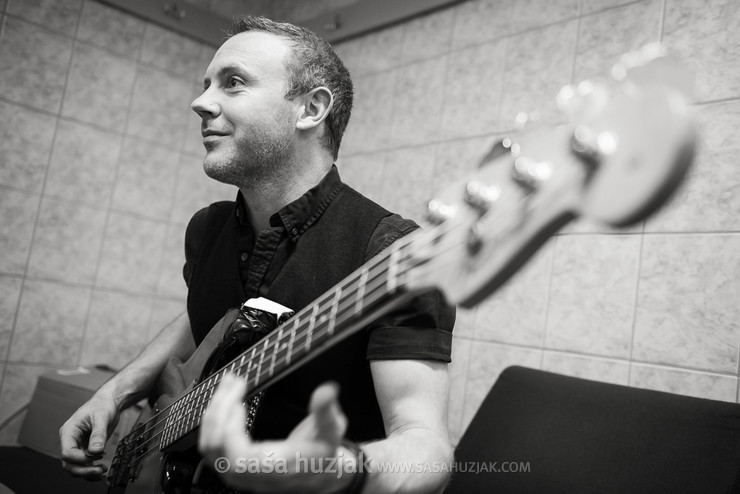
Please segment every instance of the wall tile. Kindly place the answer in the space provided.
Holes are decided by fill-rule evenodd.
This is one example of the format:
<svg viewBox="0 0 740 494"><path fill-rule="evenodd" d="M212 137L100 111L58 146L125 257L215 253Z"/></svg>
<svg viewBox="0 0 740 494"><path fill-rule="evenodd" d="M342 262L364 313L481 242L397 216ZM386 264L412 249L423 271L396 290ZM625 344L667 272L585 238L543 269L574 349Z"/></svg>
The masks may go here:
<svg viewBox="0 0 740 494"><path fill-rule="evenodd" d="M473 342L467 339L453 338L451 362L448 367L450 378L450 388L448 408L448 430L450 434L450 439L453 444L457 444L463 432L462 425L465 397L466 384L468 377L468 368L470 364L470 354Z"/></svg>
<svg viewBox="0 0 740 494"><path fill-rule="evenodd" d="M62 108L63 115L117 131L123 131L126 121L128 107L131 100L131 92L136 72L135 64L125 59L114 56L102 50L78 43L76 46Z"/></svg>
<svg viewBox="0 0 740 494"><path fill-rule="evenodd" d="M335 51L351 74L354 80L356 75L361 73L365 64L365 61L361 53L364 37L361 37L352 39L353 40L343 41L332 45Z"/></svg>
<svg viewBox="0 0 740 494"><path fill-rule="evenodd" d="M540 347L542 346L545 327L550 275L551 275L553 254L553 243L549 242L515 275L478 307L475 323L475 339Z"/></svg>
<svg viewBox="0 0 740 494"><path fill-rule="evenodd" d="M202 160L205 154L205 149L203 145L201 130L201 117L191 110L188 114L183 117L186 123L185 133L182 146L182 151L198 157ZM193 87L191 91L190 102L196 99L203 92L202 85Z"/></svg>
<svg viewBox="0 0 740 494"><path fill-rule="evenodd" d="M64 281L82 283L92 282L99 254L105 219L105 212L101 209L44 198L41 203L41 212L39 217L29 263L28 275L32 276Z"/></svg>
<svg viewBox="0 0 740 494"><path fill-rule="evenodd" d="M427 146L419 148L403 149L388 153L384 171L383 183L384 187L381 204L385 207L404 216L418 221L424 216L427 203L430 199L433 180L435 155L436 146Z"/></svg>
<svg viewBox="0 0 740 494"><path fill-rule="evenodd" d="M697 99L701 101L716 100L740 96L740 32L737 28L740 17L740 11L735 0L716 0L709 2L705 0L669 0L666 2L663 40L666 45L671 48L695 70Z"/></svg>
<svg viewBox="0 0 740 494"><path fill-rule="evenodd" d="M634 308L634 296L637 284L641 240L639 236L613 236L559 236L557 239L549 306L546 343L548 348L568 350L613 357L629 358Z"/></svg>
<svg viewBox="0 0 740 494"><path fill-rule="evenodd" d="M542 350L529 349L495 344L486 342L475 342L472 346L466 391L462 429L465 430L502 371L509 366L516 365L532 368L539 369L542 356Z"/></svg>
<svg viewBox="0 0 740 494"><path fill-rule="evenodd" d="M165 326L166 326L186 311L185 300L179 301L175 301L168 299L158 298L154 300L149 326L148 339L151 340L161 332Z"/></svg>
<svg viewBox="0 0 740 494"><path fill-rule="evenodd" d="M50 29L58 31L68 35L74 35L77 25L82 4L82 0L12 0L8 6L8 13L21 17L25 19L45 26Z"/></svg>
<svg viewBox="0 0 740 494"><path fill-rule="evenodd" d="M185 301L187 294L187 288L183 276L183 268L185 261L184 249L185 231L185 227L181 225L168 225L164 247L164 251L160 265L161 269L157 286L157 294L178 297Z"/></svg>
<svg viewBox="0 0 740 494"><path fill-rule="evenodd" d="M30 191L40 192L42 190L55 130L56 118L0 101L0 120L3 124L0 128L0 183L6 185Z"/></svg>
<svg viewBox="0 0 740 494"><path fill-rule="evenodd" d="M39 363L66 365L77 365L91 293L89 288L66 285L56 283L27 280L22 293L18 316L10 353L10 360Z"/></svg>
<svg viewBox="0 0 740 494"><path fill-rule="evenodd" d="M402 49L402 58L405 63L428 58L447 52L451 46L451 39L455 18L455 11L451 9L444 9L436 12L415 18L407 22Z"/></svg>
<svg viewBox="0 0 740 494"><path fill-rule="evenodd" d="M629 377L629 371L630 365L628 361L607 359L595 357L569 354L550 351L545 351L543 361L542 370L575 377L614 384L627 385Z"/></svg>
<svg viewBox="0 0 740 494"><path fill-rule="evenodd" d="M458 306L456 309L456 317L453 334L457 337L472 339L475 333L475 320L477 311L477 307L469 308L465 308Z"/></svg>
<svg viewBox="0 0 740 494"><path fill-rule="evenodd" d="M719 372L737 372L740 340L740 306L737 301L740 290L740 260L737 255L740 250L740 235L645 235L636 315L633 359L647 362L667 364Z"/></svg>
<svg viewBox="0 0 740 494"><path fill-rule="evenodd" d="M617 62L622 54L635 50L651 42L659 41L662 12L662 0L652 0L647 2L641 2L603 12L596 15L583 17L581 21L576 59L575 76L576 82L586 79L609 77L611 67Z"/></svg>
<svg viewBox="0 0 740 494"><path fill-rule="evenodd" d="M354 105L351 118L341 144L342 153L353 154L359 152L372 152L387 148L389 144L390 125L394 112L393 88L395 87L397 75L395 71L358 77L354 82Z"/></svg>
<svg viewBox="0 0 740 494"><path fill-rule="evenodd" d="M114 209L136 213L148 217L168 220L172 209L179 156L177 152L146 142L141 142L137 139L127 138L125 142L118 171L113 198L113 205Z"/></svg>
<svg viewBox="0 0 740 494"><path fill-rule="evenodd" d="M377 153L373 154L364 154L352 156L342 159L338 167L343 181L360 192L364 195L377 202L382 200L384 184L383 180L386 158L385 153Z"/></svg>
<svg viewBox="0 0 740 494"><path fill-rule="evenodd" d="M92 298L90 311L84 343L80 360L81 365L90 365L105 363L116 369L120 369L137 354L145 346L149 339L149 320L151 312L152 302L150 298L111 292L96 290Z"/></svg>
<svg viewBox="0 0 740 494"><path fill-rule="evenodd" d="M34 224L40 201L39 197L5 189L0 189L0 251L2 255L0 259L0 272L22 275L25 270L32 239Z"/></svg>
<svg viewBox="0 0 740 494"><path fill-rule="evenodd" d="M107 226L99 270L97 274L96 285L104 287L121 289L131 292L152 294L155 290L159 279L161 258L167 227L161 223L112 212Z"/></svg>
<svg viewBox="0 0 740 494"><path fill-rule="evenodd" d="M580 0L516 0L512 6L510 28L512 32L518 32L523 30L558 22L568 19L572 19L578 16L580 12Z"/></svg>
<svg viewBox="0 0 740 494"><path fill-rule="evenodd" d="M362 47L360 51L361 54L362 66L358 73L372 73L382 71L400 65L402 58L402 53L401 49L405 33L405 24L399 24L367 35L362 38Z"/></svg>
<svg viewBox="0 0 740 494"><path fill-rule="evenodd" d="M506 40L500 40L450 53L447 62L447 76L444 94L441 133L445 138L479 135L494 132L500 127L499 118L506 53Z"/></svg>
<svg viewBox="0 0 740 494"><path fill-rule="evenodd" d="M455 183L473 174L478 167L482 158L489 152L497 139L493 137L482 137L444 142L437 145L434 182L433 189L435 193L443 193L453 187L459 187ZM461 187L459 193L462 198L463 191Z"/></svg>
<svg viewBox="0 0 740 494"><path fill-rule="evenodd" d="M676 231L680 232L715 231L740 231L740 176L737 172L736 157L740 149L740 142L737 138L736 130L740 124L740 102L724 102L698 107L699 141L696 156L685 182L665 209L646 223L646 231Z"/></svg>
<svg viewBox="0 0 740 494"><path fill-rule="evenodd" d="M509 32L510 24L510 14L515 0L478 0L464 2L456 6L456 16L452 39L453 47L457 48L473 44L477 44L506 36Z"/></svg>
<svg viewBox="0 0 740 494"><path fill-rule="evenodd" d="M40 375L53 371L56 368L52 366L44 366L17 364L13 363L7 365L4 374L2 390L0 393L0 422L4 421L9 416L23 406L29 403L31 399L36 386L37 380Z"/></svg>
<svg viewBox="0 0 740 494"><path fill-rule="evenodd" d="M573 64L573 55L576 39L578 21L570 21L538 30L514 36L508 39L506 69L503 86L504 92L501 108L500 125L501 129L512 129L518 112L539 112L542 121L548 123L558 122L563 120L555 104L556 95L563 86L571 82L571 75Z"/></svg>
<svg viewBox="0 0 740 494"><path fill-rule="evenodd" d="M45 193L49 195L73 201L78 201L100 208L107 207L113 188L116 172L116 166L121 147L121 137L87 126L64 120L60 120L52 154Z"/></svg>
<svg viewBox="0 0 740 494"><path fill-rule="evenodd" d="M202 84L203 75L214 54L215 50L185 36L165 29L156 25L149 23L146 27L141 56L141 61L182 77L187 82Z"/></svg>
<svg viewBox="0 0 740 494"><path fill-rule="evenodd" d="M58 112L61 103L64 86L72 49L72 40L52 33L43 29L12 18L7 18L4 27L0 44L0 72L4 74L0 81L0 93L5 98L51 112Z"/></svg>
<svg viewBox="0 0 740 494"><path fill-rule="evenodd" d="M175 77L158 71L154 69L142 69L137 74L128 128L130 134L177 149L182 145L185 130L187 126L187 117L192 113L190 109L192 86L180 81Z"/></svg>
<svg viewBox="0 0 740 494"><path fill-rule="evenodd" d="M433 141L439 137L440 121L442 110L440 103L444 96L444 83L446 68L446 58L442 57L438 59L433 59L406 66L398 70L397 74L393 116L390 133L390 146L401 146L426 143Z"/></svg>
<svg viewBox="0 0 740 494"><path fill-rule="evenodd" d="M128 58L137 58L144 38L146 22L121 11L95 1L86 1L83 6L77 37L79 39L110 50Z"/></svg>
<svg viewBox="0 0 740 494"><path fill-rule="evenodd" d="M18 278L13 278L5 276L0 276L0 361L7 360L10 347L10 342L22 286L22 280ZM3 376L0 371L0 383ZM4 366L0 363L0 370Z"/></svg>
<svg viewBox="0 0 740 494"><path fill-rule="evenodd" d="M234 200L237 193L236 187L220 183L210 178L204 173L202 165L203 159L182 155L179 166L177 186L175 196L175 205L172 217L172 221L186 226L193 214L214 202L221 200Z"/></svg>
<svg viewBox="0 0 740 494"><path fill-rule="evenodd" d="M736 402L736 392L738 381L737 377L733 376L710 374L681 369L675 369L634 363L632 366L630 382L631 386L703 398L732 402Z"/></svg>

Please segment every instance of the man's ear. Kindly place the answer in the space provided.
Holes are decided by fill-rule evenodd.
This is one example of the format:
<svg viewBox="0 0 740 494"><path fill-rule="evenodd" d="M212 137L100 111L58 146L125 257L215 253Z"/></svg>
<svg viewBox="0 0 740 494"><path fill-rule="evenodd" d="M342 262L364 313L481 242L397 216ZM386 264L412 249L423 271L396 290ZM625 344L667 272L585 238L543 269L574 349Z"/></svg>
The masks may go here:
<svg viewBox="0 0 740 494"><path fill-rule="evenodd" d="M307 130L318 127L325 119L328 115L333 105L333 96L330 90L325 87L318 87L303 96L303 103L301 107L296 126L299 130Z"/></svg>

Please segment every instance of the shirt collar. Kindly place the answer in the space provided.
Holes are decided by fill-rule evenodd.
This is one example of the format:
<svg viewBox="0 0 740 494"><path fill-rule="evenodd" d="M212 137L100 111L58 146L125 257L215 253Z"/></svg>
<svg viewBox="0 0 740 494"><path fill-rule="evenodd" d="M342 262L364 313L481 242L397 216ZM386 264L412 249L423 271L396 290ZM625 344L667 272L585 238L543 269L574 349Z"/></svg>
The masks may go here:
<svg viewBox="0 0 740 494"><path fill-rule="evenodd" d="M334 164L331 169L319 183L293 202L289 203L270 217L270 226L284 226L291 239L295 240L313 224L321 215L331 202L335 196L344 186L337 168ZM247 204L240 190L237 195L235 207L235 215L239 224L248 225Z"/></svg>

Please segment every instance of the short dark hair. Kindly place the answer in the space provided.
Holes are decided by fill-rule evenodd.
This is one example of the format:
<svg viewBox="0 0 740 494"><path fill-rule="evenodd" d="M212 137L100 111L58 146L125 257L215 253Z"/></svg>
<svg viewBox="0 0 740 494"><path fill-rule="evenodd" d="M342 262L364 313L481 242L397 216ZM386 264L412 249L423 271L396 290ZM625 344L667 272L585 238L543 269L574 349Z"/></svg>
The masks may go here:
<svg viewBox="0 0 740 494"><path fill-rule="evenodd" d="M353 100L353 87L349 72L329 43L308 29L288 23L278 22L261 16L245 16L235 21L227 33L229 38L243 32L258 31L270 33L289 39L292 43L291 55L286 62L286 68L289 74L289 88L285 98L291 99L298 95L307 93L317 87L326 86L333 95L333 106L325 121L327 125L324 140L324 146L332 152L334 159L337 158L342 137L350 117Z"/></svg>

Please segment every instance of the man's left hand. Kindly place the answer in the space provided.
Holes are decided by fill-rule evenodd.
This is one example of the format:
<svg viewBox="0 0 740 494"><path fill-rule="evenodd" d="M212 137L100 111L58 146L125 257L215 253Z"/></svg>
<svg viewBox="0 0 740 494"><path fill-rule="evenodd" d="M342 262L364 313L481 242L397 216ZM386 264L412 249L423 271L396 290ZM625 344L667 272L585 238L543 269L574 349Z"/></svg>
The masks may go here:
<svg viewBox="0 0 740 494"><path fill-rule="evenodd" d="M232 374L227 374L222 379L200 424L199 450L208 464L218 472L226 485L235 489L247 488L253 492L278 492L299 490L303 492L329 492L341 490L351 483L352 474L341 475L342 460L353 461L340 451L340 444L346 430L347 420L338 403L338 385L331 383L323 384L314 391L310 403L308 416L282 441L255 442L245 433L246 412L243 402L246 395L246 381ZM314 465L334 466L322 475L317 475Z"/></svg>

